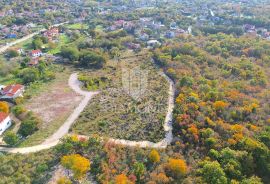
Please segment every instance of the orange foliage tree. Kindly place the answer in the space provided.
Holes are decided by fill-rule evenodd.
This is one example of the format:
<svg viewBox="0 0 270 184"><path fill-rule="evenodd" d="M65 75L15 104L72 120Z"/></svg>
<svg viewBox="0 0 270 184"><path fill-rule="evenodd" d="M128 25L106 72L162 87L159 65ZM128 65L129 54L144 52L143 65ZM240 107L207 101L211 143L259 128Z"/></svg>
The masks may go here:
<svg viewBox="0 0 270 184"><path fill-rule="evenodd" d="M61 164L66 168L72 170L75 179L79 180L85 176L86 174L90 169L90 162L87 158L80 156L82 155L76 154L70 154L72 155L63 156L61 160Z"/></svg>
<svg viewBox="0 0 270 184"><path fill-rule="evenodd" d="M187 166L185 161L181 159L171 159L171 157L168 161L167 166L168 169L173 175L178 176L182 176L186 174L187 172Z"/></svg>
<svg viewBox="0 0 270 184"><path fill-rule="evenodd" d="M129 184L130 183L126 175L124 174L119 174L121 175L117 175L115 178L115 183L118 184Z"/></svg>
<svg viewBox="0 0 270 184"><path fill-rule="evenodd" d="M9 113L9 106L7 102L1 101L0 102L0 112Z"/></svg>
<svg viewBox="0 0 270 184"><path fill-rule="evenodd" d="M227 107L228 105L228 103L221 101L217 101L213 103L214 108L217 110L221 110Z"/></svg>

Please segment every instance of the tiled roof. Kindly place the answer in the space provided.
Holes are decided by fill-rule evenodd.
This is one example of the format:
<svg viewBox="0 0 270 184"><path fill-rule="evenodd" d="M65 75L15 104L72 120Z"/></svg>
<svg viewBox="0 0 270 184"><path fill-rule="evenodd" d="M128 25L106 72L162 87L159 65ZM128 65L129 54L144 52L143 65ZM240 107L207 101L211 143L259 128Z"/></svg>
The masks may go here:
<svg viewBox="0 0 270 184"><path fill-rule="evenodd" d="M41 53L41 50L37 49L39 50L33 50L31 51L32 55Z"/></svg>
<svg viewBox="0 0 270 184"><path fill-rule="evenodd" d="M0 112L0 125L8 116L8 114L3 112Z"/></svg>
<svg viewBox="0 0 270 184"><path fill-rule="evenodd" d="M2 92L4 95L12 97L13 96L17 93L17 91L23 88L24 86L20 84L17 84L13 85L9 85L4 88Z"/></svg>

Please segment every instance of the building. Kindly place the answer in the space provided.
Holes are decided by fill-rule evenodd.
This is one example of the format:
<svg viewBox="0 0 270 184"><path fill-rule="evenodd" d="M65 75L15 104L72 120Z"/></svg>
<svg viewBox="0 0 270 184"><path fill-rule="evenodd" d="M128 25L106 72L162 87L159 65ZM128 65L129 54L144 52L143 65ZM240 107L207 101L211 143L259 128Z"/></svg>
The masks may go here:
<svg viewBox="0 0 270 184"><path fill-rule="evenodd" d="M162 45L161 44L159 41L155 40L151 40L147 42L147 46L150 47L154 47Z"/></svg>
<svg viewBox="0 0 270 184"><path fill-rule="evenodd" d="M12 122L8 114L3 112L0 112L0 135L2 135L5 130L6 130L11 126Z"/></svg>
<svg viewBox="0 0 270 184"><path fill-rule="evenodd" d="M32 57L39 57L43 55L42 51L38 49L39 50L32 50L30 54Z"/></svg>
<svg viewBox="0 0 270 184"><path fill-rule="evenodd" d="M10 34L6 35L6 38L9 39L13 39L17 38L17 35L15 34Z"/></svg>
<svg viewBox="0 0 270 184"><path fill-rule="evenodd" d="M57 27L53 27L43 33L43 36L47 37L50 41L54 40L52 39L59 36L59 29Z"/></svg>
<svg viewBox="0 0 270 184"><path fill-rule="evenodd" d="M0 99L11 100L13 100L18 97L23 97L23 95L25 88L23 85L19 84L15 84L13 85L9 85L5 87L1 90L0 91Z"/></svg>

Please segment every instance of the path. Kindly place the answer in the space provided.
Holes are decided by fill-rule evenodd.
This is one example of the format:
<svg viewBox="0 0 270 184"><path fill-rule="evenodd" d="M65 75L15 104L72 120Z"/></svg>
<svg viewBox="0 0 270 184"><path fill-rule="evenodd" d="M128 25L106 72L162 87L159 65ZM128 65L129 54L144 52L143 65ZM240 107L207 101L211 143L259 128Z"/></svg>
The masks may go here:
<svg viewBox="0 0 270 184"><path fill-rule="evenodd" d="M160 74L168 81L169 85L169 89L168 96L169 94L168 101L168 105L167 112L164 124L165 138L161 141L157 143L155 143L148 141L132 141L121 139L116 139L110 138L109 141L110 142L127 146L138 147L147 148L145 147L152 148L156 148L161 149L165 148L169 145L171 144L173 138L172 131L172 122L173 116L174 102L175 86L173 81L164 73Z"/></svg>
<svg viewBox="0 0 270 184"><path fill-rule="evenodd" d="M42 29L38 31L33 33L21 38L16 40L12 42L7 44L6 46L0 47L0 54L4 52L11 47L15 45L25 41L35 36L36 35L37 35L46 30L47 29ZM52 25L55 27L68 23L69 22L63 22L63 23Z"/></svg>
<svg viewBox="0 0 270 184"><path fill-rule="evenodd" d="M0 151L8 152L13 153L20 153L24 154L33 152L37 152L46 149L48 149L58 144L61 138L62 138L67 134L69 129L71 126L79 116L93 96L97 94L99 92L88 92L81 90L80 85L80 83L77 78L77 74L75 73L70 76L69 81L69 86L77 93L84 96L84 98L64 123L54 134L45 140L42 144L35 146L20 148L14 148L0 147Z"/></svg>
<svg viewBox="0 0 270 184"><path fill-rule="evenodd" d="M94 95L98 94L98 92L88 92L81 90L80 86L80 82L77 78L77 74L75 73L70 76L69 82L69 86L76 92L84 96L84 98L73 112L61 127L51 136L47 139L41 144L36 146L21 148L8 148L0 147L0 151L15 153L20 153L24 154L33 152L37 152L46 149L48 149L58 144L61 139L67 134L69 129L87 105L90 100ZM159 142L155 143L148 141L133 141L121 139L116 139L110 138L108 141L112 143L119 144L127 146L135 147L164 149L171 144L173 138L172 131L172 122L174 105L174 101L175 87L174 83L166 74L162 72L161 75L168 81L169 85L169 89L168 94L169 94L168 101L168 107L166 115L164 124L165 138ZM86 137L88 136L83 136Z"/></svg>

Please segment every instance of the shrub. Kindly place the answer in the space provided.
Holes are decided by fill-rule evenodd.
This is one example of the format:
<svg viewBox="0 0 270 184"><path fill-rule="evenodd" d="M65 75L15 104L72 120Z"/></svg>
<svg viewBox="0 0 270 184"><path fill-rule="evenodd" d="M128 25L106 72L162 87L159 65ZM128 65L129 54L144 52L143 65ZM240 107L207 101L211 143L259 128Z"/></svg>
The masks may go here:
<svg viewBox="0 0 270 184"><path fill-rule="evenodd" d="M15 133L11 132L7 132L4 137L3 139L6 143L7 144L12 146L18 143L19 139L17 135Z"/></svg>

